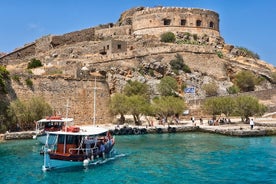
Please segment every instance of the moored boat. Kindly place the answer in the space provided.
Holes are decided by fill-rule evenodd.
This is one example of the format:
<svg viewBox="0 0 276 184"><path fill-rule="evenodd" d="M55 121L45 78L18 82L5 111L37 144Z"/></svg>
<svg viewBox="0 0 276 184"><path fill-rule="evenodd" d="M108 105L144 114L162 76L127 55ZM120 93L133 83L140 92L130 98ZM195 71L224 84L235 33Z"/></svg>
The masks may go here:
<svg viewBox="0 0 276 184"><path fill-rule="evenodd" d="M45 144L46 142L46 133L51 131L52 132L61 130L67 126L72 126L74 123L73 118L63 118L62 116L58 116L57 115L53 116L49 116L40 120L36 122L36 133L33 137L33 138L38 140L41 144ZM55 138L53 136L48 140L48 144L52 144Z"/></svg>
<svg viewBox="0 0 276 184"><path fill-rule="evenodd" d="M44 151L44 164L42 170L46 171L52 168L61 167L69 165L80 165L87 166L90 164L98 162L101 159L105 159L112 152L115 141L115 137L111 135L109 131L103 128L93 126L81 127L74 126L70 126L64 131L47 132L47 137L45 145L43 149ZM54 144L48 144L50 137L55 137Z"/></svg>

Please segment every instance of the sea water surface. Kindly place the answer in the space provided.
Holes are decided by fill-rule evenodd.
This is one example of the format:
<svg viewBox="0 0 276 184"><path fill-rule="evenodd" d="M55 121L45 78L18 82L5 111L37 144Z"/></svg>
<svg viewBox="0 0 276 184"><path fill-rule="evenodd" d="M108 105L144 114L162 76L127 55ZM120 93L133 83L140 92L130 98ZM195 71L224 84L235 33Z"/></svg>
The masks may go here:
<svg viewBox="0 0 276 184"><path fill-rule="evenodd" d="M133 136L116 136L115 153L121 156L102 164L87 167L77 166L59 169L54 169L46 172L42 172L43 156L39 154L41 146L34 140L23 140L9 141L0 144L0 183L6 184L19 183L29 184L36 183L44 184L49 183L81 183L114 183L145 184L204 183L276 183L276 137L255 137L245 138L231 137L202 133L181 133L176 134L152 134Z"/></svg>

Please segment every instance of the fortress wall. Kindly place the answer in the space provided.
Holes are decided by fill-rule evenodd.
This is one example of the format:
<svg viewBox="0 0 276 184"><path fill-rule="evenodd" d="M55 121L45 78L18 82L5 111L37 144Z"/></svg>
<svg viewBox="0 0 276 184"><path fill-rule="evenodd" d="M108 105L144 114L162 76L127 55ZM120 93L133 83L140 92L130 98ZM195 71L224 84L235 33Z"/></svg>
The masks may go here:
<svg viewBox="0 0 276 184"><path fill-rule="evenodd" d="M26 62L28 62L27 60L31 58L32 57L34 57L35 53L35 47L36 47L35 43L32 43L28 45L23 47L23 48L18 49L0 58L0 63L4 65L8 64L7 63L16 65L21 63L23 58L26 58Z"/></svg>
<svg viewBox="0 0 276 184"><path fill-rule="evenodd" d="M112 37L118 35L129 35L133 32L131 32L131 27L130 25L126 25L126 26L115 27L102 29L96 29L95 31L95 35L100 38L105 37Z"/></svg>
<svg viewBox="0 0 276 184"><path fill-rule="evenodd" d="M135 34L153 34L155 29L158 35L163 28L163 32L170 30L169 26L173 32L183 32L187 31L188 32L192 31L195 34L202 34L214 35L219 36L219 15L215 12L208 10L201 9L183 8L169 8L160 7L158 8L147 8L143 10L135 12L133 16L132 25L133 30ZM166 25L164 25L165 18L171 21ZM196 24L197 20L201 20L201 24L199 25ZM208 29L209 31L205 33L202 29ZM209 25L212 21L212 26ZM181 22L184 21L186 22Z"/></svg>
<svg viewBox="0 0 276 184"><path fill-rule="evenodd" d="M141 57L145 56L163 54L168 53L172 53L176 54L176 52L180 52L197 53L210 54L214 54L216 53L215 49L211 46L190 45L188 44L178 45L172 44L172 47L166 46L149 47L151 48L143 47L145 48L137 50L135 49L126 51L128 52L112 53L107 55L103 55L98 58L99 59L98 61L100 62L96 62L94 63L99 63L110 62L118 60L123 60L131 58Z"/></svg>
<svg viewBox="0 0 276 184"><path fill-rule="evenodd" d="M12 85L18 98L22 100L29 97L34 96L40 96L44 98L53 108L57 113L61 113L64 117L66 114L66 107L67 99L70 107L69 111L68 116L74 118L76 124L91 124L94 110L93 106L94 100L94 81L84 80L78 80L59 78L50 78L36 77L31 79L34 84L34 89L30 90L27 86L14 83ZM112 118L107 109L109 102L110 97L108 83L104 80L97 80L96 85L99 89L96 93L96 120L97 124L110 123Z"/></svg>
<svg viewBox="0 0 276 184"><path fill-rule="evenodd" d="M36 54L39 54L41 51L42 53L51 49L52 48L50 42L51 44L52 38L52 36L50 35L46 36L45 36L36 40L36 46L35 51L36 49Z"/></svg>
<svg viewBox="0 0 276 184"><path fill-rule="evenodd" d="M52 47L56 47L61 45L77 43L78 42L88 41L92 41L96 40L95 33L95 28L87 28L89 29L80 30L82 31L77 31L69 33L59 36L53 36L52 39L51 43Z"/></svg>
<svg viewBox="0 0 276 184"><path fill-rule="evenodd" d="M135 36L136 35L147 34L159 36L164 33L167 32L172 32L176 34L178 32L188 32L192 34L204 35L205 34L210 36L211 37L219 37L220 35L220 33L218 31L212 30L208 28L192 28L184 27L186 28L180 27L175 27L169 26L171 27L154 27L142 29L134 31Z"/></svg>

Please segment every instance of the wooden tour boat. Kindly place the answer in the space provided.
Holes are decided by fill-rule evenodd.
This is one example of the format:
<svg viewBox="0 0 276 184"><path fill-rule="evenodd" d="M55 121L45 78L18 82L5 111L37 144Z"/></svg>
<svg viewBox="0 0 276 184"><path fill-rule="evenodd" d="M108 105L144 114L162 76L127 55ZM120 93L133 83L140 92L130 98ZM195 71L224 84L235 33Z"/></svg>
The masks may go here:
<svg viewBox="0 0 276 184"><path fill-rule="evenodd" d="M97 162L100 159L104 159L112 152L115 141L115 137L111 135L109 131L106 129L94 126L80 127L74 126L70 126L64 131L47 132L47 137L45 145L43 148L44 152L44 164L42 168L43 172L54 167L59 167L65 163L66 162L71 165L76 164L80 165L80 163L84 166L88 166L89 164ZM54 144L47 144L50 137L54 138Z"/></svg>

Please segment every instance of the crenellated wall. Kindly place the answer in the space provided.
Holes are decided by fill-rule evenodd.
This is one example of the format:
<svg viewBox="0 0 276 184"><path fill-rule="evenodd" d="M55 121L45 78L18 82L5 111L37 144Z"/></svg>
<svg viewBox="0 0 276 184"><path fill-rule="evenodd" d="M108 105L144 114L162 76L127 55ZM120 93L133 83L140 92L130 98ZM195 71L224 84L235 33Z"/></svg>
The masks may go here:
<svg viewBox="0 0 276 184"><path fill-rule="evenodd" d="M206 34L210 36L220 36L219 29L219 16L216 12L208 10L202 9L189 8L159 7L154 8L147 8L137 11L133 15L132 20L132 24L133 34L150 34L159 35L165 32L171 31L175 33L178 32L188 32L192 34L199 34L201 35Z"/></svg>

